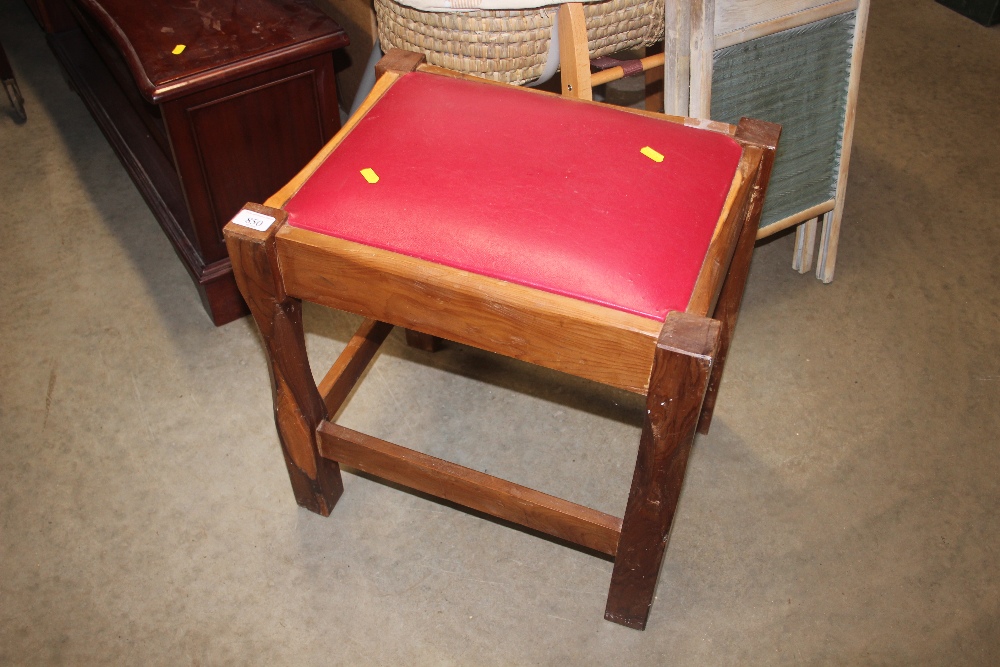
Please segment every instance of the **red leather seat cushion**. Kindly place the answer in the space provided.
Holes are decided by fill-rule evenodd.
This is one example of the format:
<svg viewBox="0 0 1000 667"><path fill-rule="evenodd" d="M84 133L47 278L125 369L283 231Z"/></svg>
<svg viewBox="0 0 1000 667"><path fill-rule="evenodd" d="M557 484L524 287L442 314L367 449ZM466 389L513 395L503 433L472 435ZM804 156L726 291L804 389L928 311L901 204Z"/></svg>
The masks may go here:
<svg viewBox="0 0 1000 667"><path fill-rule="evenodd" d="M592 104L585 104L519 89L476 83L418 72L404 75L365 116L285 207L293 226L623 310L662 321L669 310L685 310L741 156L741 146L730 137ZM639 152L646 145L664 155L658 163ZM371 185L360 172L367 167L380 177Z"/></svg>

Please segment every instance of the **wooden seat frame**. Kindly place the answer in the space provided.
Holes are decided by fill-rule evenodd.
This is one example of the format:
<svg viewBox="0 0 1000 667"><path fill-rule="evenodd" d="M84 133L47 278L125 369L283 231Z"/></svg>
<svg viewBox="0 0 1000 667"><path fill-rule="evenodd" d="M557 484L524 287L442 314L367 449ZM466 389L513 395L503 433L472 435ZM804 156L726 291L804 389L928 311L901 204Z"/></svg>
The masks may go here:
<svg viewBox="0 0 1000 667"><path fill-rule="evenodd" d="M278 434L297 503L310 510L328 516L343 491L339 463L615 557L605 619L644 630L695 431L707 432L747 277L756 231L780 127L746 118L734 126L632 110L623 110L731 135L743 146L743 156L686 312L670 312L663 322L289 226L281 208L401 74L414 70L499 85L424 64L419 55L392 51L380 62L378 82L361 109L297 177L262 206L248 203L247 208L277 218L265 232L229 223L224 231L236 278L262 336L269 361ZM438 336L645 395L647 406L632 484L623 519L341 427L330 422L394 325L414 332L410 342L428 344ZM367 318L318 386L313 379L304 342L301 299L364 316Z"/></svg>

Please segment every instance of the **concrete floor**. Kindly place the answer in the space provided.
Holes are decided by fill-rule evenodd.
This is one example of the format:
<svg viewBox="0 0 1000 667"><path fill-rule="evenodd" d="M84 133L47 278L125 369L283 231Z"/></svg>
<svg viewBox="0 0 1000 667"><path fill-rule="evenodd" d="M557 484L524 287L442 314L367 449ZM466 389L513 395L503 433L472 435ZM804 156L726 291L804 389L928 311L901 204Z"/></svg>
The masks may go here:
<svg viewBox="0 0 1000 667"><path fill-rule="evenodd" d="M168 242L78 98L68 89L27 9L18 0L0 0L0 32L27 101L28 123L19 126L0 104L0 196L4 234L0 251L0 665L238 665L1000 664L1000 456L999 268L1000 28L983 28L929 0L874 0L838 274L831 286L791 271L791 236L759 246L712 433L698 439L647 631L639 633L602 620L612 563L349 473L344 498L327 520L296 508L273 430L265 360L250 321L213 328ZM624 509L642 406L631 396L458 346L433 356L410 351L395 333L342 417L351 426L617 514ZM343 314L307 308L308 343L320 369L343 347L355 322Z"/></svg>

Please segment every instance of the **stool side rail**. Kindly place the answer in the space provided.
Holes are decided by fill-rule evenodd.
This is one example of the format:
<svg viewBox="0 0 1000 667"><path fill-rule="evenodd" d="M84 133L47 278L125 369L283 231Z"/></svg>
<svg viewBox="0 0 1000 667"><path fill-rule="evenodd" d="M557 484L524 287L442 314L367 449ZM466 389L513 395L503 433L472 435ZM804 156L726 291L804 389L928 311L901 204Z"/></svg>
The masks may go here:
<svg viewBox="0 0 1000 667"><path fill-rule="evenodd" d="M737 238L745 220L756 171L760 164L761 152L759 148L751 146L744 146L744 151L735 173L730 190L690 297L686 312L707 317L714 311L716 301L737 245Z"/></svg>
<svg viewBox="0 0 1000 667"><path fill-rule="evenodd" d="M756 236L778 144L781 134L781 127L775 124L743 117L739 123L736 137L747 149L756 151L759 158L755 169L747 180L751 187L740 224L735 227L739 230L736 247L711 310L712 316L721 323L721 335L698 425L698 432L708 434L725 364L734 333L747 280Z"/></svg>
<svg viewBox="0 0 1000 667"><path fill-rule="evenodd" d="M295 297L490 351L645 395L656 342L662 323L656 320L371 247L285 225L276 233L277 251L286 290Z"/></svg>

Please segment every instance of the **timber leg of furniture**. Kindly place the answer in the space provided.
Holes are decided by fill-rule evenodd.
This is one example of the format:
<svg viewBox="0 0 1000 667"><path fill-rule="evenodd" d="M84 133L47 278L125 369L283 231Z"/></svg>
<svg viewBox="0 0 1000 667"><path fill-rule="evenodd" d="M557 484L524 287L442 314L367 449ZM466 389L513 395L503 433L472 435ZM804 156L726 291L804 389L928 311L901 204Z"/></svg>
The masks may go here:
<svg viewBox="0 0 1000 667"><path fill-rule="evenodd" d="M327 415L327 409L313 380L305 347L301 301L287 295L282 281L275 250L274 225L265 231L231 225L226 240L236 279L262 337L269 362L275 419L284 458L298 505L327 517L344 490L338 463L319 456L316 440L316 430ZM247 210L269 217L273 210L248 205Z"/></svg>
<svg viewBox="0 0 1000 667"><path fill-rule="evenodd" d="M812 269L816 240L817 226L824 216L819 216L797 226L795 233L795 247L792 268L802 274L808 273Z"/></svg>
<svg viewBox="0 0 1000 667"><path fill-rule="evenodd" d="M575 99L592 100L593 96L586 24L582 3L573 2L559 5L558 28L560 50L561 90L563 95Z"/></svg>
<svg viewBox="0 0 1000 667"><path fill-rule="evenodd" d="M605 619L641 630L645 628L670 530L683 482L688 458L708 385L710 371L719 346L720 328L718 321L675 312L668 315L657 343L635 471L623 520L605 614Z"/></svg>
<svg viewBox="0 0 1000 667"><path fill-rule="evenodd" d="M440 350L442 346L442 340L438 337L433 336L409 329L405 331L405 337L407 345L413 348L428 352L435 352Z"/></svg>

